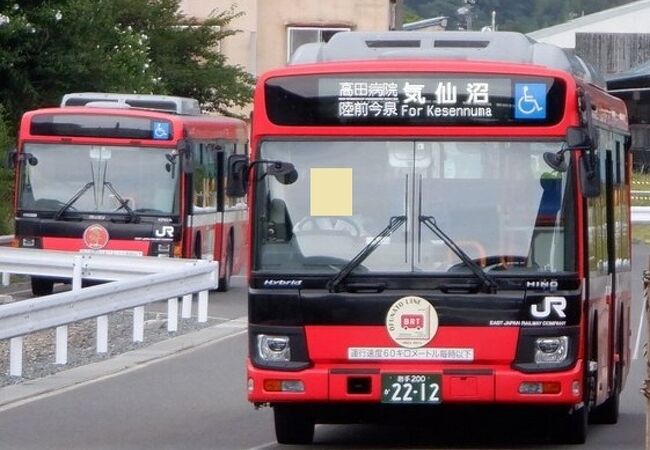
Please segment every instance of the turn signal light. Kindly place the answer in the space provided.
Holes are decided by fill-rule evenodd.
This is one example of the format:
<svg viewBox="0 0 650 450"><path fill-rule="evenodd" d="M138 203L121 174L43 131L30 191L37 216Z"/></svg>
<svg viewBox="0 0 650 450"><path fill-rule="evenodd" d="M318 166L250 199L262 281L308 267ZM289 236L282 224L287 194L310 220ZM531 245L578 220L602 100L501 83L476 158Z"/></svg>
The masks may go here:
<svg viewBox="0 0 650 450"><path fill-rule="evenodd" d="M304 392L304 383L299 380L289 380L269 379L265 379L263 385L265 391L272 392Z"/></svg>

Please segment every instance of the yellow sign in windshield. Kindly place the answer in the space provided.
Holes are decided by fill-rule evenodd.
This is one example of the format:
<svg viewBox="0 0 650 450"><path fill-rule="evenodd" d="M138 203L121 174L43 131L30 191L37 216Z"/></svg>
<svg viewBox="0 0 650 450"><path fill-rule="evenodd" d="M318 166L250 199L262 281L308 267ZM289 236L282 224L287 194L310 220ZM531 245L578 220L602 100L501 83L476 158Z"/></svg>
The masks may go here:
<svg viewBox="0 0 650 450"><path fill-rule="evenodd" d="M310 173L310 212L311 216L352 216L352 202L353 192L352 185L353 175L352 168L311 168Z"/></svg>

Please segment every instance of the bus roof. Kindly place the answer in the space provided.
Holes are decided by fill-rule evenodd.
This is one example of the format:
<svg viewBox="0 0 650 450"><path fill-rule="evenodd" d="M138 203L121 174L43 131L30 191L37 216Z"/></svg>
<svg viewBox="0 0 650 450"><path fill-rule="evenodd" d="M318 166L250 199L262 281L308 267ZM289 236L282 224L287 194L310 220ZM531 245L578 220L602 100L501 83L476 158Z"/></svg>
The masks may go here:
<svg viewBox="0 0 650 450"><path fill-rule="evenodd" d="M89 92L75 93L64 94L60 107L73 106L87 106L127 108L129 107L147 109L184 115L201 115L200 104L197 99L176 96L112 93Z"/></svg>
<svg viewBox="0 0 650 450"><path fill-rule="evenodd" d="M553 45L537 42L520 33L512 32L429 32L391 31L389 32L341 32L336 34L326 43L311 43L299 47L293 55L290 64L310 64L322 62L361 60L413 59L436 60L474 60L493 61L540 65L570 73L577 78L604 89L605 83L601 74L575 54Z"/></svg>

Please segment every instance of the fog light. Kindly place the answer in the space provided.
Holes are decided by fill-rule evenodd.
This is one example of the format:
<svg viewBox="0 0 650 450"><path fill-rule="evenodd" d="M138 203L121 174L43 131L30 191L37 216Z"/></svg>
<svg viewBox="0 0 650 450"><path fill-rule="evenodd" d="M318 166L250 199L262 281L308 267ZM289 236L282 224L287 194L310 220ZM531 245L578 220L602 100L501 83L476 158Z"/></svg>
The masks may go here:
<svg viewBox="0 0 650 450"><path fill-rule="evenodd" d="M258 354L261 359L267 361L278 361L283 362L290 361L291 354L290 349L290 342L288 336L277 336L261 334L257 336L257 344Z"/></svg>
<svg viewBox="0 0 650 450"><path fill-rule="evenodd" d="M300 380L289 380L269 379L265 379L263 384L265 391L274 392L304 392L304 383Z"/></svg>
<svg viewBox="0 0 650 450"><path fill-rule="evenodd" d="M568 354L568 336L560 336L558 337L545 337L537 338L535 342L535 363L539 364L560 363L564 361Z"/></svg>
<svg viewBox="0 0 650 450"><path fill-rule="evenodd" d="M522 394L541 394L542 392L542 383L532 382L524 382L520 384L519 389L519 393Z"/></svg>
<svg viewBox="0 0 650 450"><path fill-rule="evenodd" d="M253 392L254 390L254 380L251 378L249 378L247 384L247 388L249 392Z"/></svg>
<svg viewBox="0 0 650 450"><path fill-rule="evenodd" d="M561 391L561 383L557 382L522 382L519 387L519 394L559 394Z"/></svg>

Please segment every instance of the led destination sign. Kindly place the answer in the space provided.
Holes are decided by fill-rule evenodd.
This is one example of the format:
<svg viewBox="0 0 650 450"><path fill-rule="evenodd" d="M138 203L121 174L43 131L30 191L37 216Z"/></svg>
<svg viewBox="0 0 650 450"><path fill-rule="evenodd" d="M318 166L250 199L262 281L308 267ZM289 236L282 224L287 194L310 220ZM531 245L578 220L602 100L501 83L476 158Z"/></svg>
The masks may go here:
<svg viewBox="0 0 650 450"><path fill-rule="evenodd" d="M88 114L84 115L76 114L48 114L35 115L31 123L30 131L32 135L50 136L91 137L140 139L169 140L173 139L172 130L172 123L168 121L137 117L110 115Z"/></svg>
<svg viewBox="0 0 650 450"><path fill-rule="evenodd" d="M443 125L550 125L561 121L564 109L564 86L562 82L551 78L475 76L449 74L425 76L386 75L378 76L366 76L355 74L347 76L306 76L275 78L268 80L265 87L267 112L272 122L281 125Z"/></svg>

